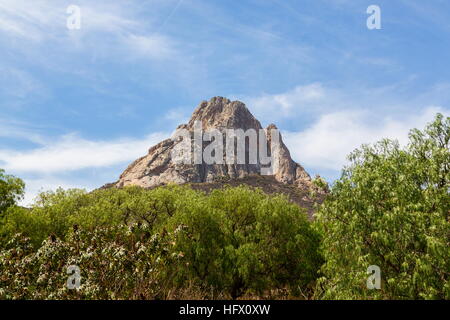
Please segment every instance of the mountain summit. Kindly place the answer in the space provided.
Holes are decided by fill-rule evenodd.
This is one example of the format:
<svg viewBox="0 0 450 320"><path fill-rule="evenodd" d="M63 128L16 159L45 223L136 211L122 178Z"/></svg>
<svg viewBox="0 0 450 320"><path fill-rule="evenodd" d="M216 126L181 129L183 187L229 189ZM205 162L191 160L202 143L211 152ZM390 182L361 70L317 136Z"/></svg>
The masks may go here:
<svg viewBox="0 0 450 320"><path fill-rule="evenodd" d="M212 164L203 163L197 164L176 163L171 156L173 149L179 141L172 138L163 141L151 148L147 155L133 162L122 174L117 184L118 188L129 185L138 185L144 187L153 187L170 183L175 183L179 184L191 182L213 182L217 177L242 178L250 174L260 174L263 166L258 159L257 163L252 164L248 162L241 164L234 163ZM262 129L260 122L254 117L243 103L239 101L234 101L221 97L215 97L208 101L201 102L194 112L188 124L179 125L177 130L184 129L190 132L194 131L195 122L201 124L201 129L205 131L213 129L223 132L227 129L241 129L245 131L252 129L256 132ZM298 185L309 185L312 180L302 166L292 160L289 151L280 138L279 147L279 164L273 173L276 180L282 183ZM269 130L277 128L272 123L264 130L269 148L271 143L271 137L267 135ZM246 160L250 151L246 150ZM248 140L245 144L248 148Z"/></svg>
<svg viewBox="0 0 450 320"><path fill-rule="evenodd" d="M263 129L260 123L241 101L234 101L221 97L215 97L208 101L204 101L195 109L189 122L178 126L176 132L183 132L188 141L184 151L184 155L195 152L195 145L199 146L197 150L201 156L208 151L208 146L214 142L218 143L217 148L211 154L220 160L213 163L209 162L204 159L196 160L188 157L188 161L180 162L173 158L174 151L184 143L180 137L173 137L163 141L149 149L148 154L134 161L121 175L119 180L114 184L117 188L132 185L150 188L171 183L180 184L213 184L219 181L242 181L246 183L252 179L258 179L256 186L271 184L281 185L282 189L288 187L303 191L302 199L314 188L311 178L301 165L293 161L287 148L283 142L276 126L272 124ZM239 140L226 140L230 132L241 136L245 152L241 148L243 162L236 161ZM265 151L277 162L271 166L263 162L260 154ZM256 149L251 147L251 139L258 144ZM229 147L232 153L230 158L225 154ZM200 143L193 140L200 137ZM275 137L277 141L274 140L273 132L277 133ZM207 136L215 139L205 139ZM191 142L195 143L192 148Z"/></svg>

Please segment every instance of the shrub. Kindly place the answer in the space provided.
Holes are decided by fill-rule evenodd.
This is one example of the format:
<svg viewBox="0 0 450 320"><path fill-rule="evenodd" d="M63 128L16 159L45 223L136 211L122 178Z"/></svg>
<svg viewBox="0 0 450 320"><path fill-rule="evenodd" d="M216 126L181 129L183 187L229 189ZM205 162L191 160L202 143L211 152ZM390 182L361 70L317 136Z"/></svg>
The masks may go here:
<svg viewBox="0 0 450 320"><path fill-rule="evenodd" d="M90 231L99 227L125 225L136 222L144 222L150 225L157 225L173 214L178 203L194 191L186 187L172 186L148 190L134 186L121 189L114 188L94 191L88 194L85 190L74 189L64 190L60 188L55 191L44 192L40 194L30 210L19 209L9 214L0 226L0 232L3 236L3 242L19 232L28 237L34 246L38 247L51 233L61 239L64 239L74 224Z"/></svg>
<svg viewBox="0 0 450 320"><path fill-rule="evenodd" d="M302 210L282 196L268 196L258 190L242 187L217 190L208 195L185 186L168 186L150 190L134 187L118 189L99 190L89 193L79 190L60 190L41 194L34 206L30 210L22 209L10 215L2 227L5 238L4 248L0 253L0 298L35 299L159 299L196 296L200 298L238 297L244 294L259 295L275 289L288 290L288 294L310 297L321 259L318 252L319 238ZM77 265L82 271L82 286L77 290L67 290L67 265Z"/></svg>
<svg viewBox="0 0 450 320"><path fill-rule="evenodd" d="M23 198L25 185L23 181L15 176L7 175L3 169L0 169L0 218L2 218L7 210L17 204L17 202Z"/></svg>
<svg viewBox="0 0 450 320"><path fill-rule="evenodd" d="M168 287L164 285L164 279L160 276L164 270L164 266L172 260L168 254L167 241L157 234L152 234L149 228L144 225L134 225L130 226L99 227L92 231L82 230L75 228L68 235L65 241L52 236L45 240L39 248L34 250L29 238L17 235L10 240L5 249L0 252L0 299L152 299L166 296ZM73 290L68 288L67 283L69 276L67 272L69 266L77 266L80 271L80 288Z"/></svg>
<svg viewBox="0 0 450 320"><path fill-rule="evenodd" d="M350 155L351 165L344 170L342 176L333 186L329 197L321 208L317 218L324 237L322 247L326 261L322 269L324 276L320 281L320 289L326 298L355 299L450 299L450 199L449 195L450 171L450 153L449 149L450 129L450 119L439 114L433 123L429 124L423 132L416 130L411 131L409 145L402 150L396 142L385 140L373 146L364 146ZM382 282L381 290L368 290L366 286L368 265L377 265L381 268Z"/></svg>
<svg viewBox="0 0 450 320"><path fill-rule="evenodd" d="M194 280L198 283L219 292L224 290L234 299L245 293L260 295L266 290L288 287L293 295L297 295L301 292L308 297L311 293L310 289L317 275L317 270L322 262L317 250L320 240L317 233L312 230L305 213L297 206L291 203L283 196L270 197L260 191L241 186L236 188L229 188L214 191L203 201L187 206L168 222L167 229L182 228L177 234L174 249L184 254L183 264L175 266L177 270L176 284L181 284L188 279Z"/></svg>

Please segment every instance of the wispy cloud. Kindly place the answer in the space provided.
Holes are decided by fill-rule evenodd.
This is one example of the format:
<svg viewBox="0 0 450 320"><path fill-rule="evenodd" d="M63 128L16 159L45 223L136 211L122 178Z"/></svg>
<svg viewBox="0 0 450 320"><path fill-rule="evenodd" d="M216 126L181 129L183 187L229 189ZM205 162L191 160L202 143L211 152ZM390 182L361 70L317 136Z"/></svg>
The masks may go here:
<svg viewBox="0 0 450 320"><path fill-rule="evenodd" d="M136 159L146 154L150 147L170 136L169 133L160 132L149 134L141 139L131 138L122 138L110 140L90 140L83 138L76 134L69 134L56 138L46 137L29 128L27 129L21 124L4 124L0 123L0 136L13 137L38 143L36 147L20 151L13 149L0 148L0 167L11 173L20 177L26 182L26 193L21 205L29 205L39 192L53 190L59 187L66 188L83 188L91 190L117 178L123 168Z"/></svg>
<svg viewBox="0 0 450 320"><path fill-rule="evenodd" d="M47 31L58 23L64 22L63 7L59 8L53 4L53 7L50 1L36 1L32 3L25 0L2 0L0 3L0 30L4 36L11 38L18 37L34 41L38 41L42 40L51 34ZM57 15L59 11L62 15Z"/></svg>
<svg viewBox="0 0 450 320"><path fill-rule="evenodd" d="M74 134L66 135L53 142L50 142L38 148L25 151L4 150L0 149L0 165L9 171L19 173L54 173L75 171L88 168L102 168L128 162L134 160L145 153L146 149L168 136L168 134L160 133L153 133L142 139L121 139L109 141L95 141L84 139Z"/></svg>
<svg viewBox="0 0 450 320"><path fill-rule="evenodd" d="M409 131L413 128L423 128L427 122L432 121L436 113L440 112L446 115L450 115L449 83L437 83L411 95L409 88L416 81L415 76L402 81L378 87L340 88L327 86L321 83L315 83L297 86L291 90L275 94L263 94L258 97L244 99L252 112L265 123L278 122L279 127L283 130L283 122L288 122L291 129L284 132L284 139L296 161L317 173L328 172L335 178L345 163L348 154L365 143L373 143L383 138L397 139L401 143L406 144Z"/></svg>
<svg viewBox="0 0 450 320"><path fill-rule="evenodd" d="M90 181L88 180L80 181L72 177L71 179L64 178L60 178L56 176L50 175L45 175L35 178L29 178L25 179L26 185L25 190L25 194L24 199L19 203L23 206L28 206L32 204L36 198L36 196L43 192L51 190L55 190L59 188L68 189L79 189L92 190L101 186L101 185L96 184L96 181Z"/></svg>
<svg viewBox="0 0 450 320"><path fill-rule="evenodd" d="M7 97L14 99L18 101L31 96L45 96L46 92L45 88L42 83L29 73L23 70L14 67L8 66L2 66L0 61L0 83L3 84L0 88L0 96L4 98ZM1 106L8 107L4 105L4 100L0 104Z"/></svg>
<svg viewBox="0 0 450 320"><path fill-rule="evenodd" d="M45 0L30 1L24 0L2 0L0 3L0 30L6 37L19 37L34 41L38 41L47 40L65 35L68 36L70 33L66 27L67 11L68 3L59 1ZM139 22L135 22L132 17L126 17L130 14L129 7L121 6L103 1L77 1L77 5L81 8L81 15L82 27L80 32L86 34L86 32L100 32L119 33L126 30L129 31L140 27Z"/></svg>
<svg viewBox="0 0 450 320"><path fill-rule="evenodd" d="M313 110L318 107L322 107L325 101L328 97L325 89L321 83L314 83L309 85L299 86L295 87L295 88L284 93L276 94L263 94L258 97L247 99L248 103L252 108L256 114L263 118L277 118L290 117L294 114L297 114L301 111Z"/></svg>
<svg viewBox="0 0 450 320"><path fill-rule="evenodd" d="M301 119L306 115L312 118L340 111L353 111L356 115L362 110L377 110L377 114L392 115L403 115L409 111L421 112L424 107L431 105L446 106L450 105L450 97L449 84L444 82L432 84L417 91L412 94L411 90L416 84L417 77L413 75L400 81L375 87L363 86L338 87L324 84L319 82L297 86L285 92L270 94L263 93L254 97L236 97L241 100L245 101L258 118L266 122Z"/></svg>
<svg viewBox="0 0 450 320"><path fill-rule="evenodd" d="M2 118L4 119L0 119L0 138L10 138L24 140L39 145L45 144L46 139L44 135L43 136L39 130L39 126L20 121L8 119ZM1 164L1 158L0 161Z"/></svg>
<svg viewBox="0 0 450 320"><path fill-rule="evenodd" d="M445 109L441 107L430 106L417 113L394 117L378 114L376 110L345 110L321 115L317 121L304 130L284 133L284 139L294 158L302 164L319 172L323 170L333 170L337 173L346 163L348 154L365 143L373 143L385 138L396 139L404 146L408 141L408 133L413 128L423 129L428 122L432 121L436 113L450 114L450 109Z"/></svg>
<svg viewBox="0 0 450 320"><path fill-rule="evenodd" d="M138 35L130 34L123 40L125 44L127 44L130 50L136 54L142 57L153 59L167 59L172 57L175 55L176 51L172 42L168 37L160 35L154 35L142 36Z"/></svg>
<svg viewBox="0 0 450 320"><path fill-rule="evenodd" d="M59 51L64 52L74 48L90 50L94 47L103 52L109 52L114 56L113 52L122 52L126 55L135 54L139 55L146 54L149 59L165 56L174 50L171 40L157 32L152 25L154 22L151 16L141 19L138 14L139 10L138 2L130 1L126 3L100 0L95 2L83 0L76 2L81 10L81 30L69 30L66 26L66 21L69 15L66 11L68 3L45 0L32 1L20 0L0 0L0 34L2 34L3 40L13 44L15 49L26 51L32 46L37 46L43 43L47 46L52 45ZM156 0L154 6L158 5Z"/></svg>

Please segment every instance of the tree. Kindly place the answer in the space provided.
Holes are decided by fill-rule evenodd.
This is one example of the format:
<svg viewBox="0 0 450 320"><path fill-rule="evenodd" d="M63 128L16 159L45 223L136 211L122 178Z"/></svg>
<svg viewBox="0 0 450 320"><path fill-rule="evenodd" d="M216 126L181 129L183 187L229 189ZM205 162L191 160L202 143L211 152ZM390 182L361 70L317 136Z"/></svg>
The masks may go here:
<svg viewBox="0 0 450 320"><path fill-rule="evenodd" d="M313 228L304 211L284 196L268 196L258 189L243 186L212 191L208 194L183 186L170 185L149 190L138 187L114 188L87 193L81 190L58 190L41 194L30 210L15 210L4 219L5 223L0 225L0 269L4 276L0 278L0 299L65 299L76 298L89 299L194 298L237 298L243 295L276 297L299 296L310 298L323 260L319 252L320 236ZM83 272L82 288L74 293L65 287L67 265L78 265Z"/></svg>
<svg viewBox="0 0 450 320"><path fill-rule="evenodd" d="M318 251L320 240L319 234L313 230L305 212L296 205L289 202L285 196L268 196L261 191L244 186L233 188L226 188L214 191L202 201L192 201L179 210L178 214L173 216L164 227L175 236L173 254L183 253L181 263L170 266L177 269L175 280L179 284L183 285L192 280L207 289L211 288L219 292L225 292L234 299L246 294L251 293L261 296L268 290L288 289L289 294L309 299L318 270L323 261Z"/></svg>
<svg viewBox="0 0 450 320"><path fill-rule="evenodd" d="M23 181L15 176L7 175L3 169L0 169L0 217L3 216L7 209L17 204L17 202L23 198L25 185Z"/></svg>
<svg viewBox="0 0 450 320"><path fill-rule="evenodd" d="M360 299L450 299L450 153L449 149L450 131L450 119L438 114L434 122L428 125L424 131L414 130L410 132L408 146L402 149L396 141L384 140L372 146L366 145L352 153L349 158L351 164L343 170L342 176L333 186L329 197L321 208L317 216L317 222L324 235L322 249L326 261L322 268L323 275L318 286L325 298ZM382 285L380 290L369 290L366 285L368 276L367 270L370 265L378 265L381 270Z"/></svg>

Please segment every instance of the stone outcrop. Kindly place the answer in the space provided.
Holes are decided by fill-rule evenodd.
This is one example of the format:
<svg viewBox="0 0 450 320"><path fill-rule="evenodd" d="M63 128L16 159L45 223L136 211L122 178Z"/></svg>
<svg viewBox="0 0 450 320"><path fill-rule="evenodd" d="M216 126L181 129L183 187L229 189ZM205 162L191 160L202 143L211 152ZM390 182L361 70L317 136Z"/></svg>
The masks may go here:
<svg viewBox="0 0 450 320"><path fill-rule="evenodd" d="M264 165L260 163L259 158L257 163L252 164L248 163L240 164L235 163L209 164L203 162L199 164L187 163L178 163L172 159L172 151L182 140L173 138L163 141L149 149L148 154L135 161L123 172L115 186L120 187L131 185L137 185L148 188L173 183L179 184L192 183L215 182L218 178L235 179L242 178L252 175L259 175ZM215 97L208 101L204 101L197 107L188 123L178 126L178 130L186 130L193 135L196 123L200 123L204 131L214 129L224 132L228 129L241 129L245 131L252 129L258 131L262 128L260 122L254 117L243 103L239 101L231 101L222 97ZM310 176L301 165L293 161L288 150L280 137L277 152L279 161L272 174L275 180L284 184L294 185L304 189L313 188ZM277 128L272 124L265 129L265 137L269 151L272 144L270 131ZM248 159L248 150L245 150L246 154ZM204 142L202 148L206 147Z"/></svg>

